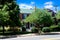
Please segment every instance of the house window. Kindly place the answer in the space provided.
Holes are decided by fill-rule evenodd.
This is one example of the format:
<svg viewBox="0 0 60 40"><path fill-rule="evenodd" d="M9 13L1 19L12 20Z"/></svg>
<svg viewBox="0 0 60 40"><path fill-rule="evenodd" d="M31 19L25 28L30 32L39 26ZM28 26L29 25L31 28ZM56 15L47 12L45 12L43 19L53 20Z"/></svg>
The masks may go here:
<svg viewBox="0 0 60 40"><path fill-rule="evenodd" d="M24 18L28 17L27 16L27 14L24 14Z"/></svg>
<svg viewBox="0 0 60 40"><path fill-rule="evenodd" d="M29 15L30 14L27 14L27 18Z"/></svg>
<svg viewBox="0 0 60 40"><path fill-rule="evenodd" d="M24 14L22 14L22 19L24 19Z"/></svg>
<svg viewBox="0 0 60 40"><path fill-rule="evenodd" d="M27 14L22 14L22 19L25 19L27 16Z"/></svg>

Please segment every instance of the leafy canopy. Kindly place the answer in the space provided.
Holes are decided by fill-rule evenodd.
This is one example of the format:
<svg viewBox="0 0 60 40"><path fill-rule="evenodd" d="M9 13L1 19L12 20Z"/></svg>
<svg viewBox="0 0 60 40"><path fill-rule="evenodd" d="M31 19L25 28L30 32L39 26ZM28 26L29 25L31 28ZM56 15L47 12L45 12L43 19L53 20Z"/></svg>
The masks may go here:
<svg viewBox="0 0 60 40"><path fill-rule="evenodd" d="M19 15L20 12L19 7L16 3L15 1L17 0L0 0L0 18L1 22L4 22L1 24L5 23L5 20L7 24L8 23L7 25L15 26L21 26L20 20L18 15ZM14 25L12 25L12 24L13 24Z"/></svg>
<svg viewBox="0 0 60 40"><path fill-rule="evenodd" d="M59 19L60 19L60 11L58 11L56 15L56 18Z"/></svg>
<svg viewBox="0 0 60 40"><path fill-rule="evenodd" d="M53 23L53 19L51 14L53 13L51 13L46 10L35 9L37 10L34 12L28 17L23 21L33 23L40 25L44 24L47 25L51 25Z"/></svg>

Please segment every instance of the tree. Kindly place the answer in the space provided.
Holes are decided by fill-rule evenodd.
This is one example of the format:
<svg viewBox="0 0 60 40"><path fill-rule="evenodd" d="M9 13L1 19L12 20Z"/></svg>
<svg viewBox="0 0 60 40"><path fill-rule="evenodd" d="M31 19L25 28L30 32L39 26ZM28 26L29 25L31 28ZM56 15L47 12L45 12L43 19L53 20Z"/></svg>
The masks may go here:
<svg viewBox="0 0 60 40"><path fill-rule="evenodd" d="M60 11L58 11L56 15L56 18L59 19L60 19Z"/></svg>
<svg viewBox="0 0 60 40"><path fill-rule="evenodd" d="M19 26L20 28L21 24L19 17L20 10L18 5L17 5L15 1L17 0L0 0L0 21L1 21L0 25L5 26L9 25L14 28L13 29L15 28L13 27ZM3 34L4 32L4 26L3 28Z"/></svg>
<svg viewBox="0 0 60 40"><path fill-rule="evenodd" d="M52 25L53 22L52 13L51 13L46 10L42 10L36 9L36 11L34 12L28 17L23 21L27 22L34 23L37 28L47 27L45 26L49 27L51 25Z"/></svg>
<svg viewBox="0 0 60 40"><path fill-rule="evenodd" d="M56 23L57 25L60 21L60 12L59 10L55 16L56 20L55 24Z"/></svg>
<svg viewBox="0 0 60 40"><path fill-rule="evenodd" d="M3 28L3 33L4 35L4 26L7 26L8 25L7 22L9 19L9 17L8 12L0 10L0 26L2 26Z"/></svg>

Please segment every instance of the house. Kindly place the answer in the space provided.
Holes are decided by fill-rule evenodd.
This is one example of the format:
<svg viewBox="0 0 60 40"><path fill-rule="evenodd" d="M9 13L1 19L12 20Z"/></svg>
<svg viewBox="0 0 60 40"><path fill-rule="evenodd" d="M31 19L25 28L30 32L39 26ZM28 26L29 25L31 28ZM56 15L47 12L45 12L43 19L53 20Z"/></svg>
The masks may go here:
<svg viewBox="0 0 60 40"><path fill-rule="evenodd" d="M19 15L21 20L26 28L26 29L30 29L30 28L32 24L31 25L28 21L28 23L24 23L24 21L23 20L27 18L34 10L35 9L20 9L20 14Z"/></svg>
<svg viewBox="0 0 60 40"><path fill-rule="evenodd" d="M54 17L56 13L57 12L52 11L54 10L48 9L47 10L47 11L52 13L52 17Z"/></svg>

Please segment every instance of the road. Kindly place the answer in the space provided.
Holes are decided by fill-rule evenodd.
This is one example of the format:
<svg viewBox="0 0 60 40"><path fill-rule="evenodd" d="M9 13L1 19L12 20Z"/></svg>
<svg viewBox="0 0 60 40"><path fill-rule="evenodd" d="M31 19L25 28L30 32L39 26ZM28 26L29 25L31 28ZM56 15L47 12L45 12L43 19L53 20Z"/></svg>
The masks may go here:
<svg viewBox="0 0 60 40"><path fill-rule="evenodd" d="M60 40L60 35L40 35L38 36L34 36L22 37L10 38L4 39L0 39L1 40Z"/></svg>

